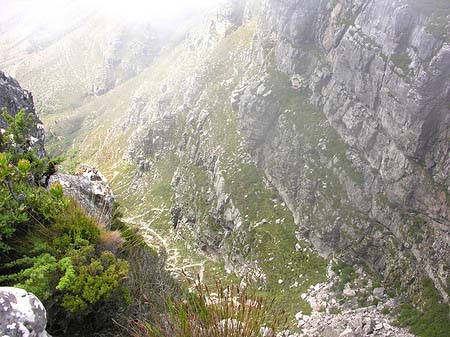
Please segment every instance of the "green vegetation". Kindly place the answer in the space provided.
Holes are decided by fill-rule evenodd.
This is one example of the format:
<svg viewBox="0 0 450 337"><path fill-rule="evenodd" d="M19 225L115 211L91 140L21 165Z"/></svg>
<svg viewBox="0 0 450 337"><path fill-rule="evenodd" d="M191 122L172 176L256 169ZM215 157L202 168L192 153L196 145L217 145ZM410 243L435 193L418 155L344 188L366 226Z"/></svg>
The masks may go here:
<svg viewBox="0 0 450 337"><path fill-rule="evenodd" d="M53 169L55 163L48 158L39 159L29 146L30 142L29 136L32 120L24 111L20 111L14 118L4 113L2 117L7 120L9 127L0 137L0 236L0 284L20 287L32 292L44 302L49 314L49 330L58 335L69 333L82 321L84 331L96 331L111 319L111 313L128 304L124 282L128 274L129 266L128 262L114 255L111 251L100 248L100 243L107 232L103 229L74 201L63 196L63 189L61 184L46 187L46 177ZM95 320L91 317L95 312Z"/></svg>
<svg viewBox="0 0 450 337"><path fill-rule="evenodd" d="M382 314L385 315L389 315L391 313L391 309L388 307L383 307L383 309L381 311Z"/></svg>
<svg viewBox="0 0 450 337"><path fill-rule="evenodd" d="M400 54L395 54L391 55L391 60L397 68L401 69L406 77L409 75L411 71L410 66L412 62L412 61L408 53L404 53Z"/></svg>
<svg viewBox="0 0 450 337"><path fill-rule="evenodd" d="M346 284L352 282L356 279L356 273L355 269L351 266L342 261L339 260L339 261L333 264L332 269L339 277L338 289L343 290Z"/></svg>
<svg viewBox="0 0 450 337"><path fill-rule="evenodd" d="M268 332L267 336L275 337L275 332L286 328L287 318L285 312L273 308L273 302L250 291L236 287L224 287L219 281L212 290L198 282L195 286L194 292L188 295L182 300L167 299L167 309L157 322L151 323L143 321L131 321L132 336L139 337L162 337L166 336L201 337L216 337L259 336L261 327L266 327Z"/></svg>
<svg viewBox="0 0 450 337"><path fill-rule="evenodd" d="M420 307L416 307L411 304L402 304L400 314L398 320L401 326L406 326L410 327L412 333L422 337L447 337L450 330L450 308L447 303L443 303L441 298L434 286L432 280L427 277L423 277L421 284L421 296L422 298Z"/></svg>
<svg viewBox="0 0 450 337"><path fill-rule="evenodd" d="M297 227L291 213L282 203L276 191L263 185L263 174L252 164L242 164L235 170L230 170L230 174L226 176L227 185L234 201L238 204L247 224L246 239L241 243L240 252L247 252L247 259L257 261L264 274L264 280L256 283L255 287L263 289L262 294L269 294L275 298L275 307L284 309L288 312L294 314L300 310L307 314L311 310L308 303L300 298L301 294L307 291L309 286L326 281L326 268L327 262L316 253L308 248L306 244L297 241L296 236ZM302 249L296 250L296 244L300 245ZM299 299L293 302L291 298ZM246 246L251 247L248 251ZM236 246L236 239L233 246Z"/></svg>

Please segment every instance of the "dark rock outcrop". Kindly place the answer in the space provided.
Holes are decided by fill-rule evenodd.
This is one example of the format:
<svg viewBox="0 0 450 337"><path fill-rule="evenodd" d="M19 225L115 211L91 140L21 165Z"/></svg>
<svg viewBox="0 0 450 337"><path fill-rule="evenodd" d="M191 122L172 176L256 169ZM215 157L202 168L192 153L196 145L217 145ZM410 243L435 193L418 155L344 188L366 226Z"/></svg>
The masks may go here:
<svg viewBox="0 0 450 337"><path fill-rule="evenodd" d="M38 157L42 157L45 155L44 146L45 136L44 127L37 114L34 107L33 97L31 93L26 90L22 89L18 82L1 71L0 72L0 111L4 109L9 115L14 116L21 110L25 111L26 115L31 116L33 121L30 134L31 141L31 145L37 152ZM0 114L0 129L6 129L6 122Z"/></svg>

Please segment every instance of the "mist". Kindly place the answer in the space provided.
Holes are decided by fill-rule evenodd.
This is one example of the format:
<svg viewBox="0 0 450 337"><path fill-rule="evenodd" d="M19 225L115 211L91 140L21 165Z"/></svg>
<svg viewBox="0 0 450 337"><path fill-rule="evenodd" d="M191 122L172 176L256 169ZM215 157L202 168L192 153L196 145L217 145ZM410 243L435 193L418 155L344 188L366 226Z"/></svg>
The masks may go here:
<svg viewBox="0 0 450 337"><path fill-rule="evenodd" d="M219 5L224 0L111 0L0 0L0 31L8 25L20 24L24 30L52 32L65 29L75 21L86 16L93 15L122 23L148 23L158 29L167 29L181 24L192 17L211 10Z"/></svg>

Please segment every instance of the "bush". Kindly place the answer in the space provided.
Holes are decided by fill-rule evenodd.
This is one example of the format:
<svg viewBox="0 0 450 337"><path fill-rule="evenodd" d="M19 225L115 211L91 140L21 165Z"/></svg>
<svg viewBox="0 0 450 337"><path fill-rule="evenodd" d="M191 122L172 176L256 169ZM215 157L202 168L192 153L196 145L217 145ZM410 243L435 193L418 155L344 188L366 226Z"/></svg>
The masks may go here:
<svg viewBox="0 0 450 337"><path fill-rule="evenodd" d="M3 114L10 127L0 135L0 284L19 287L31 292L41 299L46 307L49 315L49 331L56 335L73 335L76 330L88 335L107 326L112 326L111 317L121 308L130 303L128 293L124 285L129 269L128 262L115 256L107 247L117 251L116 247L101 245L101 238L108 236L75 200L64 197L63 188L59 183L47 188L48 175L55 171L55 162L47 158L38 158L31 146L29 136L31 117L21 110L15 117Z"/></svg>
<svg viewBox="0 0 450 337"><path fill-rule="evenodd" d="M343 290L346 284L352 282L356 279L356 273L355 269L351 266L347 264L342 261L340 261L333 263L332 268L332 269L339 277L338 289Z"/></svg>
<svg viewBox="0 0 450 337"><path fill-rule="evenodd" d="M77 251L65 264L65 274L60 280L57 289L64 292L62 306L67 309L72 313L80 311L86 311L90 305L94 304L100 301L108 301L119 288L120 282L128 275L128 264L123 260L116 260L115 256L110 252L103 252L98 258L95 254L94 247L90 246L86 246L81 251Z"/></svg>

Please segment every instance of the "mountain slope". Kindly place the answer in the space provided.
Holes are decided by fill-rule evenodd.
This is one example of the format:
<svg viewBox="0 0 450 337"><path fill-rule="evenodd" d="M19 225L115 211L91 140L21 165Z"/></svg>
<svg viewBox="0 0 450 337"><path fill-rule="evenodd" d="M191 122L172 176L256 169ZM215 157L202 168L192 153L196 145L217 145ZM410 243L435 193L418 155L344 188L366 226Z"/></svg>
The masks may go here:
<svg viewBox="0 0 450 337"><path fill-rule="evenodd" d="M445 0L431 0L426 8L421 1L268 0L264 1L232 1L217 14L192 30L178 43L167 47L132 78L111 87L109 92L85 100L72 110L65 107L65 117L48 118L51 132L65 140L56 144L65 150L72 147L77 151L76 160L95 161L109 177L130 218L146 232L148 240L165 247L175 272L184 267L207 277L221 276L232 271L280 297L281 303L308 311L306 303L292 303L311 285L325 280L326 258L339 256L349 263L360 263L384 280L388 286L417 303L425 301L429 287L438 289L439 301L448 302L450 265L448 196L449 186L450 45L447 32L450 7ZM33 89L43 96L52 92L36 85Z"/></svg>

